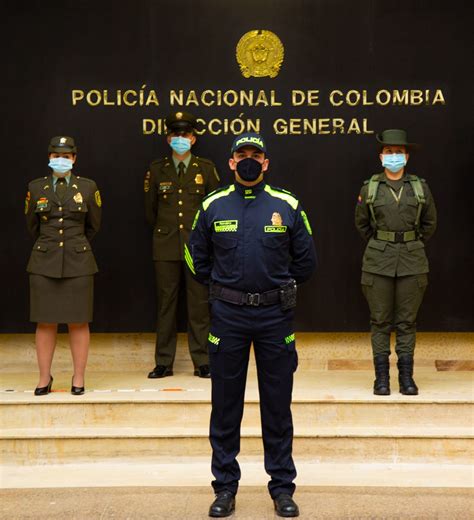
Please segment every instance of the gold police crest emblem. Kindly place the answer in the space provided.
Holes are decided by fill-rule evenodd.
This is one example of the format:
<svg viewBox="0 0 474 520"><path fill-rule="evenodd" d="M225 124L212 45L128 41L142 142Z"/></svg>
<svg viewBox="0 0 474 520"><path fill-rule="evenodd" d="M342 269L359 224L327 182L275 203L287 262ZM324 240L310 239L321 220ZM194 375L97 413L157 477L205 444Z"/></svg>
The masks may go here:
<svg viewBox="0 0 474 520"><path fill-rule="evenodd" d="M271 79L277 76L284 58L284 48L282 43L278 36L270 31L264 30L252 30L243 35L237 44L236 53L236 58L241 70L242 75L247 78L252 77L264 77L269 76Z"/></svg>
<svg viewBox="0 0 474 520"><path fill-rule="evenodd" d="M271 221L273 226L282 226L283 222L281 215L277 212L275 212L272 214Z"/></svg>

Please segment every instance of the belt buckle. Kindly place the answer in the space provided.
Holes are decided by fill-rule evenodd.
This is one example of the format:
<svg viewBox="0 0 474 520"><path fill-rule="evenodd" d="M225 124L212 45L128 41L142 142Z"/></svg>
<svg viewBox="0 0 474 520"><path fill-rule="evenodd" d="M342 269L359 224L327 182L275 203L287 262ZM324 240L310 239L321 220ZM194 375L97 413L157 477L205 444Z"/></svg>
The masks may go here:
<svg viewBox="0 0 474 520"><path fill-rule="evenodd" d="M404 232L402 232L398 231L400 232L395 232L395 243L401 243L405 242L404 237Z"/></svg>
<svg viewBox="0 0 474 520"><path fill-rule="evenodd" d="M246 304L250 306L259 306L260 304L260 296L262 296L258 293L247 293L246 298Z"/></svg>

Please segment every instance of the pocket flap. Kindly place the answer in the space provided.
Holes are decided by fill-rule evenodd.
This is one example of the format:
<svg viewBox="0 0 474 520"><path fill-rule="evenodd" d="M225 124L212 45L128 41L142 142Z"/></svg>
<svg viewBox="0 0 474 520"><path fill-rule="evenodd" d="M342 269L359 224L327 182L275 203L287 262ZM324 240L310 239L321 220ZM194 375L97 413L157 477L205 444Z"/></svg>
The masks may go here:
<svg viewBox="0 0 474 520"><path fill-rule="evenodd" d="M193 194L195 194L204 195L205 191L204 186L200 185L192 185L188 187L188 193Z"/></svg>
<svg viewBox="0 0 474 520"><path fill-rule="evenodd" d="M416 198L414 197L408 197L406 201L407 205L412 206L418 206L418 203Z"/></svg>
<svg viewBox="0 0 474 520"><path fill-rule="evenodd" d="M417 275L417 279L418 285L420 288L423 288L427 286L428 284L428 277L426 273L422 274Z"/></svg>
<svg viewBox="0 0 474 520"><path fill-rule="evenodd" d="M373 274L365 272L362 272L361 281L361 283L362 285L371 286L373 285L374 278Z"/></svg>
<svg viewBox="0 0 474 520"><path fill-rule="evenodd" d="M75 251L79 253L89 251L91 251L91 246L88 244L83 244L75 246Z"/></svg>
<svg viewBox="0 0 474 520"><path fill-rule="evenodd" d="M237 239L216 234L217 235L213 235L212 240L214 244L225 249L231 249L237 247L237 243L238 243Z"/></svg>
<svg viewBox="0 0 474 520"><path fill-rule="evenodd" d="M380 251L384 251L387 245L387 242L385 241L380 241L373 239L371 239L368 244L368 247L379 250Z"/></svg>
<svg viewBox="0 0 474 520"><path fill-rule="evenodd" d="M80 203L75 203L73 202L68 209L72 212L77 213L84 213L88 212L88 208L86 203L84 202Z"/></svg>
<svg viewBox="0 0 474 520"><path fill-rule="evenodd" d="M35 244L34 249L36 251L42 252L46 252L48 250L48 246L46 244L38 243L39 244Z"/></svg>
<svg viewBox="0 0 474 520"><path fill-rule="evenodd" d="M424 245L422 241L418 240L416 241L414 241L406 242L407 250L411 252L412 251L424 248Z"/></svg>
<svg viewBox="0 0 474 520"><path fill-rule="evenodd" d="M264 246L274 249L278 249L278 248L286 246L288 243L288 237L285 233L280 235L264 237L263 237L262 241L263 241Z"/></svg>
<svg viewBox="0 0 474 520"><path fill-rule="evenodd" d="M165 226L160 226L155 229L155 231L156 233L161 234L168 234L169 232L169 228Z"/></svg>

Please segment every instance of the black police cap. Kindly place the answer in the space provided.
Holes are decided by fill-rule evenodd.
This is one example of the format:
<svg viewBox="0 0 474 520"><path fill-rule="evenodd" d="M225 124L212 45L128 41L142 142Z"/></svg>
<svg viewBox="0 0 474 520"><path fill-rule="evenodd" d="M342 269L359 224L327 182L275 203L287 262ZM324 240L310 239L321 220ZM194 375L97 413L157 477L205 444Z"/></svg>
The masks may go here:
<svg viewBox="0 0 474 520"><path fill-rule="evenodd" d="M50 141L48 148L48 153L77 153L77 149L73 138L68 136L54 136Z"/></svg>
<svg viewBox="0 0 474 520"><path fill-rule="evenodd" d="M185 131L192 132L196 127L196 117L192 114L188 112L181 111L177 111L167 116L165 121L168 133L178 131Z"/></svg>

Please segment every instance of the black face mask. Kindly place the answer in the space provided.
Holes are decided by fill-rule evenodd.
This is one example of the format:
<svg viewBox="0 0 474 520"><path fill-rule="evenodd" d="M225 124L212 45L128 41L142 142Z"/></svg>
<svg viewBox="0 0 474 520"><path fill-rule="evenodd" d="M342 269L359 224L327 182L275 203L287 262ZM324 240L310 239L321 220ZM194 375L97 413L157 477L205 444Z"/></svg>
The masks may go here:
<svg viewBox="0 0 474 520"><path fill-rule="evenodd" d="M256 180L262 172L262 164L256 160L252 158L248 157L239 161L236 168L239 175L243 180L251 182Z"/></svg>

